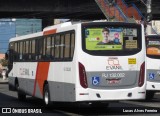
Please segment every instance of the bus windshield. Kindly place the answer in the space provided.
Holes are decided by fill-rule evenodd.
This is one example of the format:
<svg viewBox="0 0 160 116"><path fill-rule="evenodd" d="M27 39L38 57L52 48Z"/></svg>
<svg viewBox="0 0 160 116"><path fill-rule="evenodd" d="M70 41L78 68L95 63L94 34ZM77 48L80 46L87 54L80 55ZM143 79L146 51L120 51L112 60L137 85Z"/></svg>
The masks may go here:
<svg viewBox="0 0 160 116"><path fill-rule="evenodd" d="M121 25L120 26L112 25L105 25L101 26L94 25L90 26L87 26L83 27L83 43L84 43L83 47L84 51L90 53L88 54L97 55L103 55L107 53L107 54L114 55L125 55L134 54L140 51L141 47L141 38L140 29L137 27Z"/></svg>
<svg viewBox="0 0 160 116"><path fill-rule="evenodd" d="M160 36L147 36L146 39L146 53L148 57L155 58L160 58Z"/></svg>

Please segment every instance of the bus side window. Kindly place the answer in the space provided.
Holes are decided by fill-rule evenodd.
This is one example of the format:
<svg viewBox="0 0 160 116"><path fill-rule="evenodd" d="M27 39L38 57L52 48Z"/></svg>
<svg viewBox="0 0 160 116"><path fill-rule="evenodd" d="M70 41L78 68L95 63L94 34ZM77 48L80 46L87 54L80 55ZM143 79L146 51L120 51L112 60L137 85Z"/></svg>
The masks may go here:
<svg viewBox="0 0 160 116"><path fill-rule="evenodd" d="M26 46L25 51L25 59L28 60L29 58L29 41L26 41L26 43L25 48Z"/></svg>
<svg viewBox="0 0 160 116"><path fill-rule="evenodd" d="M42 60L46 60L46 38L44 36L43 41L43 51L42 56Z"/></svg>
<svg viewBox="0 0 160 116"><path fill-rule="evenodd" d="M75 34L73 32L71 35L71 58L73 58L75 45Z"/></svg>
<svg viewBox="0 0 160 116"><path fill-rule="evenodd" d="M41 60L42 60L43 47L43 38L40 38L38 41L38 59Z"/></svg>
<svg viewBox="0 0 160 116"><path fill-rule="evenodd" d="M26 55L26 46L25 48L26 44L26 41L23 41L23 58L24 62L26 58L25 59Z"/></svg>
<svg viewBox="0 0 160 116"><path fill-rule="evenodd" d="M51 59L54 59L55 57L55 36L52 36L51 41Z"/></svg>
<svg viewBox="0 0 160 116"><path fill-rule="evenodd" d="M21 56L20 55L20 42L16 43L18 44L18 56L17 61L19 61Z"/></svg>
<svg viewBox="0 0 160 116"><path fill-rule="evenodd" d="M65 35L65 45L64 58L66 59L70 57L70 34L69 33Z"/></svg>
<svg viewBox="0 0 160 116"><path fill-rule="evenodd" d="M14 61L18 60L17 59L18 52L17 47L17 43L16 41L14 48Z"/></svg>
<svg viewBox="0 0 160 116"><path fill-rule="evenodd" d="M22 48L23 45L23 42L19 42L19 60L22 60L23 55L22 57L23 46Z"/></svg>
<svg viewBox="0 0 160 116"><path fill-rule="evenodd" d="M28 55L30 61L32 58L31 53L32 55L32 50L31 52L32 48L32 41L30 39L29 44L29 57Z"/></svg>
<svg viewBox="0 0 160 116"><path fill-rule="evenodd" d="M31 50L32 60L35 60L35 40L32 40L32 45L31 49L33 50Z"/></svg>
<svg viewBox="0 0 160 116"><path fill-rule="evenodd" d="M17 61L21 60L20 59L20 42L17 42L17 47L18 45L17 50Z"/></svg>
<svg viewBox="0 0 160 116"><path fill-rule="evenodd" d="M55 58L57 58L57 60L60 56L60 35L56 35L55 40Z"/></svg>
<svg viewBox="0 0 160 116"><path fill-rule="evenodd" d="M51 58L51 37L50 36L46 38L46 42L47 40L46 45L46 58L47 60Z"/></svg>
<svg viewBox="0 0 160 116"><path fill-rule="evenodd" d="M60 46L60 58L63 59L64 57L64 35L61 35Z"/></svg>

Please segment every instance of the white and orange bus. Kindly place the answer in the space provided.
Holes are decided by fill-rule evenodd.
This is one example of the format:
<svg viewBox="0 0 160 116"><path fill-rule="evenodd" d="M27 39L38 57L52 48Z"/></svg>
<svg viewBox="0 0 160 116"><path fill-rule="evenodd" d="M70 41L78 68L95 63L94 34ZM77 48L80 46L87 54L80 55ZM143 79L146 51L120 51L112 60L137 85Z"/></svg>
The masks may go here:
<svg viewBox="0 0 160 116"><path fill-rule="evenodd" d="M9 50L9 90L18 90L18 99L24 100L27 94L38 98L42 98L47 105L55 101L62 102L89 102L93 104L100 103L106 101L131 100L145 99L146 86L145 71L145 44L144 29L142 25L129 23L117 22L88 22L72 24L73 23L69 22L45 28L43 32L12 38L10 39Z"/></svg>
<svg viewBox="0 0 160 116"><path fill-rule="evenodd" d="M149 35L147 36L146 37L146 71L147 79L146 96L146 100L149 100L153 98L155 93L158 92L160 92L160 63L159 65L160 59L160 35Z"/></svg>

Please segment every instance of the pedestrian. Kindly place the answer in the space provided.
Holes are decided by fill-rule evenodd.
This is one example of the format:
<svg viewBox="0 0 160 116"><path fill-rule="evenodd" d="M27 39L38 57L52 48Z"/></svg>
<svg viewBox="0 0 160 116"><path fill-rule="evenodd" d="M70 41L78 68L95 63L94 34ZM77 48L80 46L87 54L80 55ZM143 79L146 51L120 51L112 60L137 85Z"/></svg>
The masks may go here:
<svg viewBox="0 0 160 116"><path fill-rule="evenodd" d="M6 80L6 70L4 68L2 72L3 80Z"/></svg>

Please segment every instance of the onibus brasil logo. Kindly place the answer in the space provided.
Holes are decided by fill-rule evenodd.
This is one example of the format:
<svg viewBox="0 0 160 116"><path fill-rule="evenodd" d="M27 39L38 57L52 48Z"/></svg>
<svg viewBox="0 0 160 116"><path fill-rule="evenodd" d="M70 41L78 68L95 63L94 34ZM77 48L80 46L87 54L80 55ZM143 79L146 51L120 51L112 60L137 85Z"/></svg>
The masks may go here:
<svg viewBox="0 0 160 116"><path fill-rule="evenodd" d="M122 67L119 63L119 61L117 57L112 57L108 58L108 66L106 66L106 70L122 70Z"/></svg>

